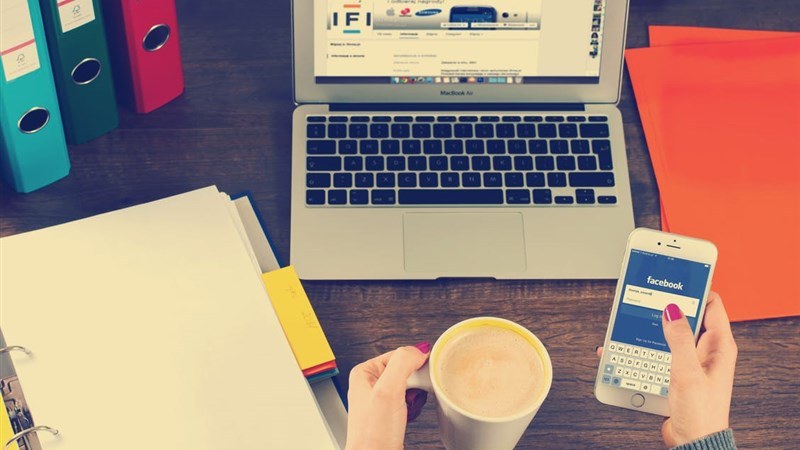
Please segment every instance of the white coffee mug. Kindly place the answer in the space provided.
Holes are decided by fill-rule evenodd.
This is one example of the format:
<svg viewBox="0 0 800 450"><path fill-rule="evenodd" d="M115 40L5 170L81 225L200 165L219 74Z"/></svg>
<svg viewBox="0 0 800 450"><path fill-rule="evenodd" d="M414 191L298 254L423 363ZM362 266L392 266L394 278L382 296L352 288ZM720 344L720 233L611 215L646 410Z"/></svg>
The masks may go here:
<svg viewBox="0 0 800 450"><path fill-rule="evenodd" d="M492 317L478 317L459 322L448 329L438 338L431 351L428 363L410 377L406 387L423 389L434 394L438 404L437 408L441 438L446 448L452 450L491 450L513 449L528 427L548 394L552 383L552 365L548 352L540 340L531 332L520 325L504 319ZM523 337L539 355L544 371L544 387L536 398L532 398L526 409L520 413L506 417L484 417L468 412L454 404L444 393L436 377L431 375L430 366L435 367L437 359L447 342L464 331L483 326L493 326L513 331Z"/></svg>

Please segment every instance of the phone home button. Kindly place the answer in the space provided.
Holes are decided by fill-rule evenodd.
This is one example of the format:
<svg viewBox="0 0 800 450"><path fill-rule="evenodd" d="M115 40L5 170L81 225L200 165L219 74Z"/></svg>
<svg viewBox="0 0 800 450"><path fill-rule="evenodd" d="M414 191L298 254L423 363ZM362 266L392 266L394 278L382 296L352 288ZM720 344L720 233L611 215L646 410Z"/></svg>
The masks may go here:
<svg viewBox="0 0 800 450"><path fill-rule="evenodd" d="M633 406L638 408L643 406L645 402L645 397L641 394L634 394L631 398L631 403Z"/></svg>

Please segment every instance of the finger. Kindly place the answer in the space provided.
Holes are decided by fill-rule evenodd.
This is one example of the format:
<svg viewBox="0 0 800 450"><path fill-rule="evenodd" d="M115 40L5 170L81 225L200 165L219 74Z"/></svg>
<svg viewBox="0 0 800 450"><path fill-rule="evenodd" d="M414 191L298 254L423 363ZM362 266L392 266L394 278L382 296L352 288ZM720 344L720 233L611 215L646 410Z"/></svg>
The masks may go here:
<svg viewBox="0 0 800 450"><path fill-rule="evenodd" d="M597 348L596 346L596 352L598 357L602 357L603 352L603 348L602 346L598 346Z"/></svg>
<svg viewBox="0 0 800 450"><path fill-rule="evenodd" d="M701 358L705 358L704 364L708 364L709 369L713 371L718 368L727 371L735 364L738 351L732 332L729 320L723 302L717 293L711 291L706 308L704 320L706 331L702 334L698 343ZM722 361L726 363L722 365L711 364L710 361Z"/></svg>
<svg viewBox="0 0 800 450"><path fill-rule="evenodd" d="M717 293L712 291L709 295L703 322L706 331L713 331L732 338L732 333L729 319L725 308L721 298Z"/></svg>
<svg viewBox="0 0 800 450"><path fill-rule="evenodd" d="M381 376L385 369L391 356L394 352L394 349L355 366L351 371L349 381L350 386L366 386L371 388Z"/></svg>
<svg viewBox="0 0 800 450"><path fill-rule="evenodd" d="M672 379L680 378L683 376L702 373L695 346L695 341L694 336L687 320L678 306L674 304L669 304L664 310L662 316L662 324L665 337L668 345L672 354Z"/></svg>
<svg viewBox="0 0 800 450"><path fill-rule="evenodd" d="M407 381L411 374L423 366L428 359L429 353L424 353L415 347L408 346L399 348L393 352L389 359L385 369L375 385L376 389L378 389L401 393L405 392Z"/></svg>

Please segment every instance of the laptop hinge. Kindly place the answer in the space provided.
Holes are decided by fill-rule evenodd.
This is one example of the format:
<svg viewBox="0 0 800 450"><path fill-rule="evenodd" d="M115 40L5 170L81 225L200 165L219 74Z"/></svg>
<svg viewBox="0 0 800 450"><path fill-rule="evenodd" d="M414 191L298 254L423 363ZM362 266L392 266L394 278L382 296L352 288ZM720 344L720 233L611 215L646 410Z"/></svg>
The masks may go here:
<svg viewBox="0 0 800 450"><path fill-rule="evenodd" d="M375 112L384 111L410 111L452 112L485 111L504 111L527 112L550 111L585 111L585 105L578 103L468 103L461 104L424 103L339 103L330 105L330 111L346 112L355 111Z"/></svg>

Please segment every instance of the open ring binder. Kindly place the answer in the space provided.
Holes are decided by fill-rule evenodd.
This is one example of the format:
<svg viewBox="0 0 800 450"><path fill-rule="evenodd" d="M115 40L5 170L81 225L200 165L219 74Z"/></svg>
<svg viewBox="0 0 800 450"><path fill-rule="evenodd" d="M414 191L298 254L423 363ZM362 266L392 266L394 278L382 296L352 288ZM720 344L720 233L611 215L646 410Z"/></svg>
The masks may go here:
<svg viewBox="0 0 800 450"><path fill-rule="evenodd" d="M5 353L7 353L13 351L20 351L30 356L32 353L30 350L22 346L14 345L10 346L7 346L0 348L0 354Z"/></svg>
<svg viewBox="0 0 800 450"><path fill-rule="evenodd" d="M19 439L24 437L32 433L37 433L40 431L45 431L50 433L54 435L54 436L59 434L59 430L46 426L37 426L20 431L5 443L4 450L7 450L10 446L13 443Z"/></svg>

